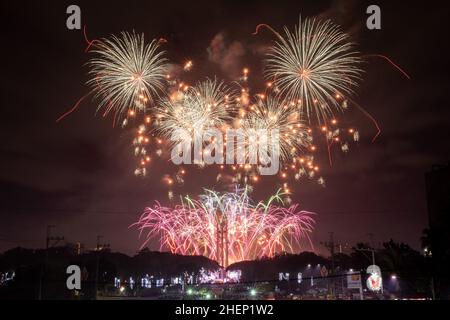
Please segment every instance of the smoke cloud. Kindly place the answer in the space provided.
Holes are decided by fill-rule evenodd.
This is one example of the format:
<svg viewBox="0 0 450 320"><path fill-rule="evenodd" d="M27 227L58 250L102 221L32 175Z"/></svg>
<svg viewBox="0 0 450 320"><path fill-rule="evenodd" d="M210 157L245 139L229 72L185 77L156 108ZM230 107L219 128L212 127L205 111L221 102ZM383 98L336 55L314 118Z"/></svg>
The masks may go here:
<svg viewBox="0 0 450 320"><path fill-rule="evenodd" d="M219 33L212 39L210 45L207 50L208 52L208 58L210 62L217 64L220 68L222 72L231 78L238 78L241 72L242 66L241 60L246 53L246 50L241 42L235 41L228 43L224 34L223 33Z"/></svg>

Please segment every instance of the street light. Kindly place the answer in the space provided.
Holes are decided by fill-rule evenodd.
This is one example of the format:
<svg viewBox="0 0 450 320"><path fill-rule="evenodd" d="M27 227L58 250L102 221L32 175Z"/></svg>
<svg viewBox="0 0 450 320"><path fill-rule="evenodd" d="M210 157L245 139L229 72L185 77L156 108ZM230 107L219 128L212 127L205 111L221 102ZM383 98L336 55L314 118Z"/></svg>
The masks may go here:
<svg viewBox="0 0 450 320"><path fill-rule="evenodd" d="M255 289L251 289L250 294L252 296L256 296L257 293Z"/></svg>
<svg viewBox="0 0 450 320"><path fill-rule="evenodd" d="M391 279L394 280L398 279L397 278L397 276L395 275L391 275Z"/></svg>

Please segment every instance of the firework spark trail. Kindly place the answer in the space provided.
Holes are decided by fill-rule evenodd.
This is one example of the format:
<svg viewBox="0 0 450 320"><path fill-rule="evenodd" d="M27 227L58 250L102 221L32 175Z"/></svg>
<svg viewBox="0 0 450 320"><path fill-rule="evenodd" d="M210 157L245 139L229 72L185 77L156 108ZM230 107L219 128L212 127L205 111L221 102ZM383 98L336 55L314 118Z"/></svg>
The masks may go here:
<svg viewBox="0 0 450 320"><path fill-rule="evenodd" d="M84 99L86 99L92 93L88 93L78 100L76 104L69 110L60 116L56 121L56 123L58 123L71 114L77 110Z"/></svg>
<svg viewBox="0 0 450 320"><path fill-rule="evenodd" d="M404 76L409 80L411 80L411 79L410 75L397 64L391 59L388 57L384 55L378 54L369 54L371 55L366 55L366 57L375 57L384 59L386 61L392 66L396 69Z"/></svg>
<svg viewBox="0 0 450 320"><path fill-rule="evenodd" d="M228 246L228 254L231 262L260 258L266 256L270 257L282 252L294 252L300 249L302 240L306 239L312 249L312 244L309 235L314 229L313 213L299 210L297 205L286 208L269 203L265 204L251 205L246 192L242 193L231 193L222 195L208 190L199 200L185 199L186 201L172 209L163 207L158 204L152 208L147 207L137 223L133 225L138 227L140 235L147 233L147 238L142 247L146 246L151 239L160 236L161 249L169 248L172 253L191 255L203 255L215 260L217 256L217 235L225 229Z"/></svg>
<svg viewBox="0 0 450 320"><path fill-rule="evenodd" d="M340 106L335 98L335 94L353 94L352 86L360 77L361 71L358 66L361 60L353 49L355 45L348 40L348 35L344 33L335 25L328 21L324 22L307 19L303 20L300 18L299 24L293 33L285 27L285 37L276 42L268 56L265 74L270 78L274 79L274 85L280 90L280 94L289 100L301 101L301 107L306 110L306 115L309 120L314 112L320 124L334 115L333 109L340 110Z"/></svg>
<svg viewBox="0 0 450 320"><path fill-rule="evenodd" d="M88 97L91 93L85 95L77 101L77 103L69 110L60 116L56 121L56 123L60 122L61 121L72 113L77 110L83 100ZM91 41L88 39L87 32L87 26L85 25L83 29L83 35L85 40L87 44L87 49L86 47L85 52L88 52L91 47L97 40L95 40L95 39Z"/></svg>
<svg viewBox="0 0 450 320"><path fill-rule="evenodd" d="M351 99L348 100L351 102L365 115L373 122L377 130L376 134L375 135L372 139L372 143L374 143L376 140L381 134L381 129L378 123L374 117L361 106L357 103Z"/></svg>
<svg viewBox="0 0 450 320"><path fill-rule="evenodd" d="M373 122L377 130L377 132L373 138L371 143L374 143L381 133L381 129L378 123L375 118L360 105L353 100L349 98L349 102L350 101L362 112ZM384 55L378 54L373 54L371 55L365 55L368 57L375 57L384 59L386 61L403 75L409 80L411 79L411 78L407 72L402 69L399 65L394 62L388 57Z"/></svg>
<svg viewBox="0 0 450 320"><path fill-rule="evenodd" d="M282 40L283 39L282 36L269 25L264 23L257 25L254 33L251 34L255 36L259 34L260 29L264 27L271 31L274 34L280 39Z"/></svg>
<svg viewBox="0 0 450 320"><path fill-rule="evenodd" d="M83 32L84 38L87 44L87 46L85 50L85 53L87 53L92 46L93 46L95 42L97 42L99 41L95 39L91 41L88 39L87 32L87 26L85 25L83 29Z"/></svg>
<svg viewBox="0 0 450 320"><path fill-rule="evenodd" d="M326 145L327 143L327 149L329 161L330 167L334 166L333 165L333 161L332 158L331 149L333 142L334 141L329 142L329 140L325 134Z"/></svg>
<svg viewBox="0 0 450 320"><path fill-rule="evenodd" d="M91 51L98 56L90 60L89 65L91 69L89 73L92 77L88 82L99 101L98 110L104 109L105 114L114 111L120 116L126 115L130 109L136 111L145 111L140 103L137 103L138 97L143 96L146 100L153 101L164 88L165 78L168 67L163 51L159 51L159 45L157 41L153 41L149 44L144 43L144 36L133 33L122 32L120 37L113 36L109 39L103 39L97 43L94 50Z"/></svg>

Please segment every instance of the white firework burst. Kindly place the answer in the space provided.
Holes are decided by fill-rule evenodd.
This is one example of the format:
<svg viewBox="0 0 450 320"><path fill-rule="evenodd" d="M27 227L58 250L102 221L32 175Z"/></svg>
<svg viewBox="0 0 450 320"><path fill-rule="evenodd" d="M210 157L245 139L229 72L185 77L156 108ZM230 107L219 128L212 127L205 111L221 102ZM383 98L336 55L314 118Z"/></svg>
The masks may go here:
<svg viewBox="0 0 450 320"><path fill-rule="evenodd" d="M221 82L209 79L199 83L194 87L190 87L186 92L178 92L170 97L162 99L157 109L157 113L158 123L157 132L174 143L181 142L191 143L194 138L195 131L200 132L212 129L220 128L225 125L231 118L230 112L234 109L232 103L234 95L230 89Z"/></svg>
<svg viewBox="0 0 450 320"><path fill-rule="evenodd" d="M333 116L335 110L342 110L339 100L340 96L353 93L353 88L360 79L362 71L359 67L361 60L358 53L354 49L355 45L349 40L349 36L340 30L340 28L329 20L325 22L313 19L300 19L299 24L292 33L286 26L284 37L280 35L268 55L265 73L272 80L274 85L284 98L299 104L309 120L314 113L320 123L324 122Z"/></svg>
<svg viewBox="0 0 450 320"><path fill-rule="evenodd" d="M279 144L280 158L282 162L294 157L311 144L312 138L305 125L301 121L299 113L293 107L286 103L284 103L276 97L269 96L264 99L259 99L253 107L253 111L249 112L244 119L241 127L244 132L250 148L258 148L258 144L253 141L249 141L249 139L255 138L259 141L264 140L264 143L268 145L268 151L278 149L270 145L274 143ZM264 137L258 136L254 137L255 132L261 129L265 130L262 132L273 132L273 130L278 130L279 136L278 140L271 137ZM253 152L249 149L249 153Z"/></svg>
<svg viewBox="0 0 450 320"><path fill-rule="evenodd" d="M99 100L98 110L103 110L105 115L112 112L118 117L125 115L129 110L138 111L144 111L147 102L152 102L164 87L165 76L168 66L167 61L164 57L164 52L159 50L158 42L154 40L150 44L145 43L143 34L139 35L133 33L123 32L118 36L114 36L97 42L93 51L96 56L89 61L91 79L87 82Z"/></svg>

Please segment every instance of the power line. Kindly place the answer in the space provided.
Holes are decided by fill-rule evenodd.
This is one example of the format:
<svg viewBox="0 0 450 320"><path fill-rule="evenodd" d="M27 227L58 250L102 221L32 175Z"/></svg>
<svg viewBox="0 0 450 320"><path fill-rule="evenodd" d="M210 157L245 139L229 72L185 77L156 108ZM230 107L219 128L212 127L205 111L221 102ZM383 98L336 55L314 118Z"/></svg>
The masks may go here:
<svg viewBox="0 0 450 320"><path fill-rule="evenodd" d="M56 213L75 214L103 215L138 215L141 213L139 211L135 212L125 211L99 210L66 209L50 208L4 208L1 210L7 210L11 211L18 212L22 211L27 212L31 211L36 212ZM405 210L382 209L378 210L352 210L330 211L329 210L321 211L317 214L322 215L362 215L385 214L396 214L396 216L403 215L409 215L413 214L422 213L421 211L409 210Z"/></svg>

